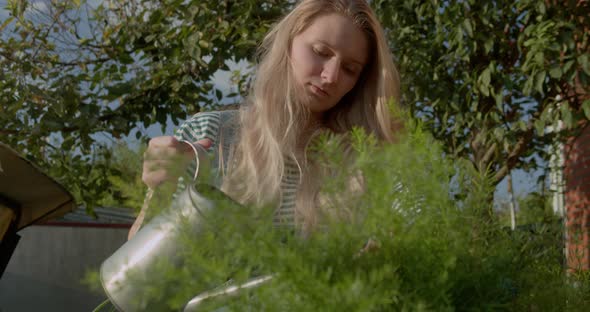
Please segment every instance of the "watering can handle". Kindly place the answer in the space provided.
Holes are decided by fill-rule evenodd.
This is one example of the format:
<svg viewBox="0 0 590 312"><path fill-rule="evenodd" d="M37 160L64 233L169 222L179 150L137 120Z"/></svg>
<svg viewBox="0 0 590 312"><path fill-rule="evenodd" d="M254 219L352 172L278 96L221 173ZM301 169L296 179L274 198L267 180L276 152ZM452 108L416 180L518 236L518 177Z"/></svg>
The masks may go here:
<svg viewBox="0 0 590 312"><path fill-rule="evenodd" d="M193 151L194 152L196 165L194 174L193 175L193 182L195 182L198 176L200 167L200 165L199 148L202 152L206 152L203 147L187 140L180 140L179 142L185 143L186 144L190 146ZM153 195L154 190L152 188L148 187L146 198L144 202L143 208L147 207Z"/></svg>
<svg viewBox="0 0 590 312"><path fill-rule="evenodd" d="M180 140L180 142L188 144L194 152L196 165L195 170L193 177L193 182L195 182L198 176L199 171L200 167L200 161L199 152L204 153L206 153L206 151L201 145L197 144L194 143L187 140Z"/></svg>

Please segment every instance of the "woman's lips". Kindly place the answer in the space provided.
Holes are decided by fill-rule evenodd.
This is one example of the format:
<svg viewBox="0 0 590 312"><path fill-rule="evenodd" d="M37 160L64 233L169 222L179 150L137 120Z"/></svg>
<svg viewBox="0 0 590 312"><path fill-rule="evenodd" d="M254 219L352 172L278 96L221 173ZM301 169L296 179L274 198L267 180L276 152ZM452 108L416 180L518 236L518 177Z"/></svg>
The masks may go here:
<svg viewBox="0 0 590 312"><path fill-rule="evenodd" d="M321 97L328 97L329 95L325 90L320 87L317 86L313 84L310 84L310 89L312 92L313 93Z"/></svg>

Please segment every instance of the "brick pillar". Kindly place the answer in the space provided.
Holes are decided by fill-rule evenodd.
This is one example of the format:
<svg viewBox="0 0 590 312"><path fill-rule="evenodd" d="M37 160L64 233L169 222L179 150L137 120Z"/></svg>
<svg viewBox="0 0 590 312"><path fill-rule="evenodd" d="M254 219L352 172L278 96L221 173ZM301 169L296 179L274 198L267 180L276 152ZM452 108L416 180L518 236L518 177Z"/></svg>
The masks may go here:
<svg viewBox="0 0 590 312"><path fill-rule="evenodd" d="M590 127L585 127L582 133L574 139L570 139L564 150L565 205L566 215L566 253L568 268L573 271L590 269Z"/></svg>

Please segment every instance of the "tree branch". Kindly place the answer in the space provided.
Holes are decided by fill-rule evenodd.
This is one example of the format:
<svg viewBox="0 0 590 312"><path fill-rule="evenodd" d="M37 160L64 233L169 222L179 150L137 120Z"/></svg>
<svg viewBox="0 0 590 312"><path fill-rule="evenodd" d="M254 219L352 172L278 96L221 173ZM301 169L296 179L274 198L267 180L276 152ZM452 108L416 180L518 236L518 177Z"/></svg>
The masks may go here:
<svg viewBox="0 0 590 312"><path fill-rule="evenodd" d="M485 163L489 163L497 148L497 141L490 146L482 158L480 162Z"/></svg>
<svg viewBox="0 0 590 312"><path fill-rule="evenodd" d="M103 63L113 59L106 57L102 57L104 58L100 58L82 61L64 62L55 62L54 64L67 67L92 64Z"/></svg>
<svg viewBox="0 0 590 312"><path fill-rule="evenodd" d="M518 159L522 153L526 150L529 144L532 140L534 136L534 129L533 124L530 120L527 125L527 130L523 134L515 145L514 148L507 157L505 164L498 170L494 176L494 180L497 184L502 180L511 169L513 169L518 162Z"/></svg>
<svg viewBox="0 0 590 312"><path fill-rule="evenodd" d="M9 129L0 129L0 135L15 135L21 132L21 131Z"/></svg>

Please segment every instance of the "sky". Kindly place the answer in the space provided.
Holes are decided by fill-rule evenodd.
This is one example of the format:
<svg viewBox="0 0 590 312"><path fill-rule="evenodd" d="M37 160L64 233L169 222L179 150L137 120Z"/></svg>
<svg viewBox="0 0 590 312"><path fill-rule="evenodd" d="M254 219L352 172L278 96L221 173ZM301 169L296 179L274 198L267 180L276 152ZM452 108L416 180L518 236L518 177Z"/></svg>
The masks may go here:
<svg viewBox="0 0 590 312"><path fill-rule="evenodd" d="M7 1L5 0L0 0L0 20L5 20L8 16L9 15L7 10L5 8L7 5Z"/></svg>

